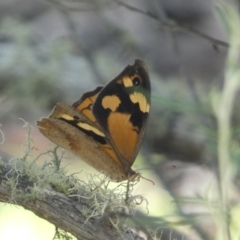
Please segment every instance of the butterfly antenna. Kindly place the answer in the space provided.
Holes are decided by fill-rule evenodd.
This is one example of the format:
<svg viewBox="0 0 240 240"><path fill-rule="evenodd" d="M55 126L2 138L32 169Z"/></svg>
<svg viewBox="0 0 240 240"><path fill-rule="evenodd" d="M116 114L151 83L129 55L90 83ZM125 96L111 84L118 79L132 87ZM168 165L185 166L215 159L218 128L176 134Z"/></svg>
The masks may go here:
<svg viewBox="0 0 240 240"><path fill-rule="evenodd" d="M150 182L154 185L155 185L155 182L154 181L149 179L142 176L140 177Z"/></svg>

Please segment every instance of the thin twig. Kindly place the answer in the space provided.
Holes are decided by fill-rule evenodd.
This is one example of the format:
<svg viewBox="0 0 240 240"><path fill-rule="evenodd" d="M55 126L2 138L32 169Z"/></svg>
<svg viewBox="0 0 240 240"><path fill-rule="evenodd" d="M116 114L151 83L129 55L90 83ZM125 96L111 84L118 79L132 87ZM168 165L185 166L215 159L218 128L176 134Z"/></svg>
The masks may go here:
<svg viewBox="0 0 240 240"><path fill-rule="evenodd" d="M160 20L157 16L150 12L139 9L121 1L116 1L114 2L121 6L122 6L130 10L144 15L158 22L159 25L164 28L167 28L173 31L180 31L190 33L198 36L208 41L213 45L218 45L227 48L229 47L229 43L227 43L225 42L209 36L208 35L201 32L196 29L193 28L173 21L174 20L168 21L164 21Z"/></svg>

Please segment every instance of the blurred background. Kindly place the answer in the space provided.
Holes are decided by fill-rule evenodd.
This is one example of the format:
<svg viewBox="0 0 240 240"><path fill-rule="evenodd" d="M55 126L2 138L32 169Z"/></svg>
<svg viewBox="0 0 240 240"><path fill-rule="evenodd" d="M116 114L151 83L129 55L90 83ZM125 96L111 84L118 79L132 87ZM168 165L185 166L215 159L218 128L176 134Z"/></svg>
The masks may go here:
<svg viewBox="0 0 240 240"><path fill-rule="evenodd" d="M35 125L36 121L49 115L54 105L59 101L72 105L84 92L92 90L99 85L104 85L116 76L128 65L132 65L137 57L144 60L149 69L152 87L152 108L146 135L139 155L133 168L154 181L155 185L142 180L135 190L136 194L143 194L149 201L150 216L169 217L173 219L186 218L194 215L199 217L189 224L171 227L174 239L213 239L216 227L213 220L209 217L207 207L199 200L207 196L211 187L210 196L216 200L216 180L215 173L217 164L216 153L216 123L210 100L213 89L220 88L223 82L228 37L217 9L217 2L209 0L161 0L149 1L145 0L117 1L103 0L99 1L91 0L68 1L60 0L0 0L0 124L6 140L0 147L0 156L5 159L10 159L14 156L22 155L25 141L26 129L22 128L24 124L20 117L34 126L32 134L37 152L45 151L54 145L40 134ZM0 239L52 239L55 227L31 213L18 207L0 203ZM68 166L70 174L77 169L92 172L91 168L67 154L66 163L72 163ZM231 197L233 203L239 201L239 192L234 187ZM169 230L163 230L167 237L162 239L169 239ZM234 117L234 124L238 123L238 113ZM187 199L185 202L179 201L180 197ZM84 172L80 177L85 178Z"/></svg>

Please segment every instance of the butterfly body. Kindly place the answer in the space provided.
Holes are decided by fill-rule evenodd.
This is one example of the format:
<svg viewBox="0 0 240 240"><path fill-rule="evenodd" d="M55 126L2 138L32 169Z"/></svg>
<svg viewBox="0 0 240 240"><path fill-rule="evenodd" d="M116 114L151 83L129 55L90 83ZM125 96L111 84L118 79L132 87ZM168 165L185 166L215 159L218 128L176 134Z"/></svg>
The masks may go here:
<svg viewBox="0 0 240 240"><path fill-rule="evenodd" d="M92 91L84 94L79 101L75 102L72 107L62 103L58 103L49 117L41 119L38 123L39 129L45 136L58 145L68 150L85 161L90 165L113 180L118 182L128 179L133 179L139 174L131 169L133 163L139 150L143 135L145 131L150 109L150 82L146 66L141 60L136 60L134 66L128 66L114 79L104 87L99 87Z"/></svg>

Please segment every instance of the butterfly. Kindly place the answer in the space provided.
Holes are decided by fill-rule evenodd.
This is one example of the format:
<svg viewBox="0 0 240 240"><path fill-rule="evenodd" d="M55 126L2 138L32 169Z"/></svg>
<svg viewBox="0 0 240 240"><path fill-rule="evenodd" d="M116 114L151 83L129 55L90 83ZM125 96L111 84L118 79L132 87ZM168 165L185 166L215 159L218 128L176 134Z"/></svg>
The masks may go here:
<svg viewBox="0 0 240 240"><path fill-rule="evenodd" d="M83 160L92 167L101 172L114 181L118 182L126 180L133 180L140 175L131 168L136 158L146 129L150 108L150 100L151 96L150 89L150 81L148 71L144 62L140 59L136 59L133 65L129 65L115 78L103 87L98 87L94 90L83 94L81 98L71 106L61 103L57 103L52 112L48 118L43 118L37 122L37 126L43 135L56 144L66 149Z"/></svg>

